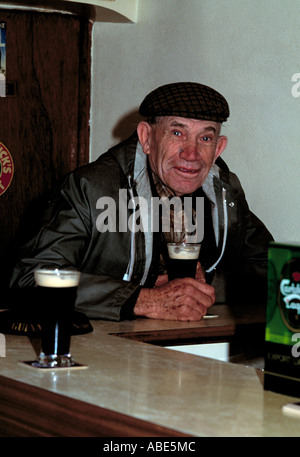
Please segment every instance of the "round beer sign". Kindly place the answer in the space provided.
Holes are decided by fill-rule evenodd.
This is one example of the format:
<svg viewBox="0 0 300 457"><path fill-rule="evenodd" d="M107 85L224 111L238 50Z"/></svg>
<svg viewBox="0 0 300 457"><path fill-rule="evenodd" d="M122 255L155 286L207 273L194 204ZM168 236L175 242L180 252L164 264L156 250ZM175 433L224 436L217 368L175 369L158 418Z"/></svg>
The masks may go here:
<svg viewBox="0 0 300 457"><path fill-rule="evenodd" d="M11 183L13 177L14 171L14 167L13 160L10 153L4 144L0 142L0 196L7 190Z"/></svg>
<svg viewBox="0 0 300 457"><path fill-rule="evenodd" d="M286 263L283 267L279 287L279 303L282 317L285 324L289 329L295 332L300 331L300 258L294 258Z"/></svg>

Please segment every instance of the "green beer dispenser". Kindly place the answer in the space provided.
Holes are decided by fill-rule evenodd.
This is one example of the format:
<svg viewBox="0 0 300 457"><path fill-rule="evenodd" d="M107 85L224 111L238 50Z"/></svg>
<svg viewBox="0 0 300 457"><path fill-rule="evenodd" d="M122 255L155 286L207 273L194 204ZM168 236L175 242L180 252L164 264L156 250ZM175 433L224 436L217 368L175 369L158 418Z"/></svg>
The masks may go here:
<svg viewBox="0 0 300 457"><path fill-rule="evenodd" d="M269 390L287 395L300 397L300 243L287 243L271 242L269 248L268 257L268 297L266 321L265 344L265 361L264 384L265 390Z"/></svg>

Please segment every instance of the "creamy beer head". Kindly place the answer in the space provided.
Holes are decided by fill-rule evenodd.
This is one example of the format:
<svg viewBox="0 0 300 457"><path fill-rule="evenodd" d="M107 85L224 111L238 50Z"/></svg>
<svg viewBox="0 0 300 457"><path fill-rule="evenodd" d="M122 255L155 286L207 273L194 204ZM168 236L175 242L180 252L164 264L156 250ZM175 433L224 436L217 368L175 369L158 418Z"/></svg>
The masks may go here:
<svg viewBox="0 0 300 457"><path fill-rule="evenodd" d="M56 269L54 270L42 269L34 272L35 279L37 286L43 287L54 288L62 288L77 287L79 282L80 272L72 270L62 270Z"/></svg>
<svg viewBox="0 0 300 457"><path fill-rule="evenodd" d="M178 244L180 243L168 243L168 253L170 258L172 259L189 260L198 259L200 250L200 244L184 243Z"/></svg>
<svg viewBox="0 0 300 457"><path fill-rule="evenodd" d="M168 243L168 250L169 258L167 263L167 267L169 280L180 278L188 277L195 278L198 259L199 258L200 244L194 243Z"/></svg>

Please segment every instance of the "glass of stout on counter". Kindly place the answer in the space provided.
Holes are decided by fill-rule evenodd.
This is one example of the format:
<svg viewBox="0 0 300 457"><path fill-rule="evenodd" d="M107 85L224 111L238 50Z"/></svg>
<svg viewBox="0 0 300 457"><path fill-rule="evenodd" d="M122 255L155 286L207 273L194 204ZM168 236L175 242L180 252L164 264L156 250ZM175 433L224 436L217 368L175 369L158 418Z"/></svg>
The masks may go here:
<svg viewBox="0 0 300 457"><path fill-rule="evenodd" d="M70 351L70 347L72 324L72 320L76 297L80 276L80 272L75 270L45 269L39 269L34 272L35 279L39 294L41 317L42 349L40 354L35 363L42 368L71 367L74 363Z"/></svg>
<svg viewBox="0 0 300 457"><path fill-rule="evenodd" d="M200 249L200 243L191 243L173 242L167 244L168 250L169 259L168 264L168 276L170 280L177 278L181 278L188 277L195 278Z"/></svg>

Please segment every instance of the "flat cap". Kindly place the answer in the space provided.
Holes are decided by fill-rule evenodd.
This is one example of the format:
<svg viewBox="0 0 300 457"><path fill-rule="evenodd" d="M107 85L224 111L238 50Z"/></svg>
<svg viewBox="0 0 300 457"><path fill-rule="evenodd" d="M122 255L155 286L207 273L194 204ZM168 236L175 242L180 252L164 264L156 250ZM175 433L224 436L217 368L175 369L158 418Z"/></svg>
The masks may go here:
<svg viewBox="0 0 300 457"><path fill-rule="evenodd" d="M143 117L170 116L174 116L219 122L225 122L229 116L229 107L225 98L215 90L199 83L191 82L178 82L162 86L154 90L146 96L139 108L139 112Z"/></svg>

